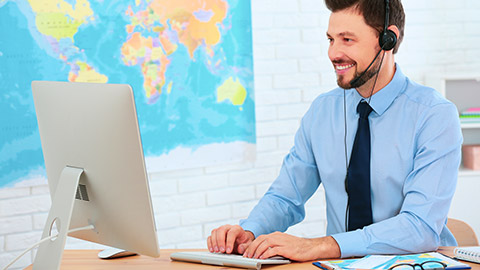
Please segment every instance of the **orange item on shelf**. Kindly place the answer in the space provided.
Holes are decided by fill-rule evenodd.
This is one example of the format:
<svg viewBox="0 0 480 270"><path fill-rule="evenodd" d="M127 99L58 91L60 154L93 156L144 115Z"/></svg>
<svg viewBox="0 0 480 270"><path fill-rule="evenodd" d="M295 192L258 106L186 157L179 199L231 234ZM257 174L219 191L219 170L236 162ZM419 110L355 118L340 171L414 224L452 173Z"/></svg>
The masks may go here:
<svg viewBox="0 0 480 270"><path fill-rule="evenodd" d="M462 147L462 151L463 165L466 169L476 170L480 170L480 145L463 145Z"/></svg>

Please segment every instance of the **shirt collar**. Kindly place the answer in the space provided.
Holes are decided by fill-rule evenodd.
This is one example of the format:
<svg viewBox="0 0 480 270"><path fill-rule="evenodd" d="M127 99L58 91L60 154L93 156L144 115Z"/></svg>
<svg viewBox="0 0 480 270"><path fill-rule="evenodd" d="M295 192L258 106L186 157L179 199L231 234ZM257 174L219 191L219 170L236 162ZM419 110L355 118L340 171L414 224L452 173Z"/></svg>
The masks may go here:
<svg viewBox="0 0 480 270"><path fill-rule="evenodd" d="M372 96L371 100L369 105L372 107L376 114L381 115L386 111L400 93L404 91L406 82L406 76L402 72L399 65L395 64L396 70L394 76L390 82L383 88ZM353 91L354 93L354 98L355 104L359 104L360 100L364 99L357 91Z"/></svg>

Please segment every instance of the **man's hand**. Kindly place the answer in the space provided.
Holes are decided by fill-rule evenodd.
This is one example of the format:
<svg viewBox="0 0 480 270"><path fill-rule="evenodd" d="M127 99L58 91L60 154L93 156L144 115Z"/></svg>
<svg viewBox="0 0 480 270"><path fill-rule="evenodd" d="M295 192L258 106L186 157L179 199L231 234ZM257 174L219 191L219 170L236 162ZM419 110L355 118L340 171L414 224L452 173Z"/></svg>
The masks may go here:
<svg viewBox="0 0 480 270"><path fill-rule="evenodd" d="M238 225L225 225L211 231L211 235L208 237L207 242L208 248L210 252L230 253L234 253L243 254L246 249L252 242L255 238L252 232L243 230L243 228Z"/></svg>
<svg viewBox="0 0 480 270"><path fill-rule="evenodd" d="M265 259L277 255L296 261L308 261L325 258L339 258L341 255L340 249L336 241L331 236L311 239L297 237L284 233L277 232L267 235L261 235L250 244L244 253L244 257Z"/></svg>

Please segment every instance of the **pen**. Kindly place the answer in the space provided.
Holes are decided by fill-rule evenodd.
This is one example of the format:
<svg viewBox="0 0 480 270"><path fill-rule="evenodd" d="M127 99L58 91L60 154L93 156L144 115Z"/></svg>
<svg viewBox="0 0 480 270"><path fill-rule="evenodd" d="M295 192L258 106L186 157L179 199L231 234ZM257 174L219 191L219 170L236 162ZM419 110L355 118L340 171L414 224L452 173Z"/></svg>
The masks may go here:
<svg viewBox="0 0 480 270"><path fill-rule="evenodd" d="M324 270L338 270L342 268L340 268L325 262L315 262L312 264Z"/></svg>

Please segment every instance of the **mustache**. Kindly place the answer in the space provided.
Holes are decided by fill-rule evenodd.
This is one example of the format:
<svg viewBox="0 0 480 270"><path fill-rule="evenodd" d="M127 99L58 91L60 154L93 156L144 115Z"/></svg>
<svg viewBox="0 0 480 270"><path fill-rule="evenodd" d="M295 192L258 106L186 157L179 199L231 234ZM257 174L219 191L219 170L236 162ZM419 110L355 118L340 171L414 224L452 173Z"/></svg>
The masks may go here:
<svg viewBox="0 0 480 270"><path fill-rule="evenodd" d="M356 62L351 60L341 59L337 59L330 61L334 64L356 64Z"/></svg>

